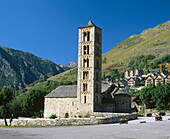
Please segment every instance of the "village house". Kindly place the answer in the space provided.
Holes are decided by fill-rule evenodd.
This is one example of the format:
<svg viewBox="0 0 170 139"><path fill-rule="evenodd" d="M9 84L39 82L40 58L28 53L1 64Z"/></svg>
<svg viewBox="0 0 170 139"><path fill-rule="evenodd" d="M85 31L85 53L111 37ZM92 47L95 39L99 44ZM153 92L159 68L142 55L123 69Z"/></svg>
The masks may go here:
<svg viewBox="0 0 170 139"><path fill-rule="evenodd" d="M145 79L145 86L148 86L150 84L155 84L156 85L160 83L165 83L166 85L169 81L170 83L170 77L168 73L166 76L166 74L158 72L151 72L153 73L149 73L143 76Z"/></svg>
<svg viewBox="0 0 170 139"><path fill-rule="evenodd" d="M125 73L125 79L127 79L131 77L141 77L143 74L143 70L139 69L135 69L137 70L126 70Z"/></svg>
<svg viewBox="0 0 170 139"><path fill-rule="evenodd" d="M163 83L165 81L165 77L166 77L162 72L161 74L157 74L157 76L155 78L155 85L160 84L158 83Z"/></svg>
<svg viewBox="0 0 170 139"><path fill-rule="evenodd" d="M136 77L131 77L127 79L127 81L128 87L132 88L140 85L140 80L141 82L140 78Z"/></svg>
<svg viewBox="0 0 170 139"><path fill-rule="evenodd" d="M150 73L145 79L145 86L148 86L150 84L154 84L155 83L155 79Z"/></svg>
<svg viewBox="0 0 170 139"><path fill-rule="evenodd" d="M167 74L165 78L165 84L170 83L170 74Z"/></svg>

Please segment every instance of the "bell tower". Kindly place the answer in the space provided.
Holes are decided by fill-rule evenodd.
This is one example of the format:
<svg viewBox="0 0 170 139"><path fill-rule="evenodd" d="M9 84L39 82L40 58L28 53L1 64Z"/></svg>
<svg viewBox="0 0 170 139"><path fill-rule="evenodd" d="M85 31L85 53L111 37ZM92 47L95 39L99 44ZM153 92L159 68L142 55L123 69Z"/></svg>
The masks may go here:
<svg viewBox="0 0 170 139"><path fill-rule="evenodd" d="M77 91L77 95L79 102L82 106L86 107L87 108L83 110L88 110L88 114L99 110L99 105L101 102L101 63L102 43L102 29L98 27L90 20L89 21L85 26L81 27L79 27L78 49L78 80Z"/></svg>

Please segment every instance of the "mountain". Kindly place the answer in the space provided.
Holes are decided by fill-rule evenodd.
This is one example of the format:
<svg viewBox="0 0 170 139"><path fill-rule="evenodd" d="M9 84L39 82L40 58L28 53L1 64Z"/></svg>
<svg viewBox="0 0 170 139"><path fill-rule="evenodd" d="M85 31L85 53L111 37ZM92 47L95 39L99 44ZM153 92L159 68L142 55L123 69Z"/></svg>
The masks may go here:
<svg viewBox="0 0 170 139"><path fill-rule="evenodd" d="M154 63L158 64L157 65L158 70L159 68L159 63L163 62L170 62L170 58L169 60L170 54L170 21L168 21L164 23L157 26L156 27L144 30L141 34L137 35L136 34L131 36L125 40L119 43L115 46L109 51L102 55L102 74L103 72L106 76L110 74L112 69L117 69L120 71L125 72L123 71L129 69L129 65L131 61L136 60L139 56L139 58L144 56L146 57L152 55L150 56L154 59L148 60L146 61L148 65L152 65ZM49 78L48 80L63 81L61 82L67 81L71 81L73 82L77 80L77 68L70 70ZM145 64L143 67L141 64L141 69L143 69L146 73ZM168 61L167 60L168 57Z"/></svg>
<svg viewBox="0 0 170 139"><path fill-rule="evenodd" d="M76 61L72 60L71 62L65 65L61 65L61 63L59 66L66 71L67 70L72 69L78 66L78 63Z"/></svg>
<svg viewBox="0 0 170 139"><path fill-rule="evenodd" d="M119 43L109 51L102 56L103 61L104 61L102 65L102 69L104 73L109 74L110 72L113 68L116 69L121 70L128 69L128 62L129 64L130 60L135 59L140 55L153 55L157 58L154 59L156 59L160 58L168 54L170 54L170 21L166 21L168 22L159 25L153 28L148 29L144 30L141 34L137 35L136 34L131 36L125 40Z"/></svg>
<svg viewBox="0 0 170 139"><path fill-rule="evenodd" d="M36 80L45 78L45 79L60 73L64 71L61 67L50 61L49 60L43 59L33 55L33 54L12 49L5 47L0 46L0 87L7 85L5 86L11 85L13 89L17 90L25 87Z"/></svg>
<svg viewBox="0 0 170 139"><path fill-rule="evenodd" d="M76 61L72 60L71 62L65 65L65 67L74 68L78 66L78 63Z"/></svg>

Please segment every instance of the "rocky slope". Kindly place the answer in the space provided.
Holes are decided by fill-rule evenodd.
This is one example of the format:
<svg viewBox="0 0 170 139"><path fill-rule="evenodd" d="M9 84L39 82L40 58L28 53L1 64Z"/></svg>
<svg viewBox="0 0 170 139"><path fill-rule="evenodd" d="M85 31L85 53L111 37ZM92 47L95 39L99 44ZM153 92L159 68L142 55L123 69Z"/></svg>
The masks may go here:
<svg viewBox="0 0 170 139"><path fill-rule="evenodd" d="M65 70L73 69L74 68L78 66L78 63L76 61L72 60L71 62L65 65L58 65Z"/></svg>
<svg viewBox="0 0 170 139"><path fill-rule="evenodd" d="M30 53L16 50L5 47L0 46L0 87L7 85L5 86L11 85L15 90L23 88L36 80L43 78L48 78L51 76L53 76L60 73L64 71L61 67L50 61L37 57Z"/></svg>

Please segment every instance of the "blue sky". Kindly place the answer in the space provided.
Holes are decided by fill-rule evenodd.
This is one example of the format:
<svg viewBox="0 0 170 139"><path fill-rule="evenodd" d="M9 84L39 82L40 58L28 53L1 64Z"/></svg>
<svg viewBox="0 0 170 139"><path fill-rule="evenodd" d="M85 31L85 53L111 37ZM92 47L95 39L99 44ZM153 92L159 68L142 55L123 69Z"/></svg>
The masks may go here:
<svg viewBox="0 0 170 139"><path fill-rule="evenodd" d="M108 51L118 43L129 37L134 34L138 34L142 32L142 30L154 27L159 24L163 23L170 20L170 0L0 0L0 45L6 47L33 53L36 56L50 60L57 64L65 64L73 60L77 61L78 41L78 27L84 26L88 21L91 18L94 23L98 26L103 29L103 53Z"/></svg>

